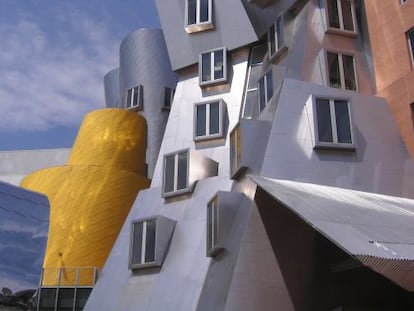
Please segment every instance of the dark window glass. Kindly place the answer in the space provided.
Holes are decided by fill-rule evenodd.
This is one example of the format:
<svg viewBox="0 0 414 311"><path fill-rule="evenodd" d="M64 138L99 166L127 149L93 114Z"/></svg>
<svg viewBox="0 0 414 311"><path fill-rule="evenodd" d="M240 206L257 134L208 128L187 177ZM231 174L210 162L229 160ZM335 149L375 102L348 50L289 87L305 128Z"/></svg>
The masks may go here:
<svg viewBox="0 0 414 311"><path fill-rule="evenodd" d="M132 252L132 256L131 263L134 264L139 264L141 263L142 251L142 243L143 227L143 223L141 222L135 222L137 223L133 223L133 231Z"/></svg>
<svg viewBox="0 0 414 311"><path fill-rule="evenodd" d="M211 79L211 53L204 53L206 54L202 54L202 81L210 81Z"/></svg>
<svg viewBox="0 0 414 311"><path fill-rule="evenodd" d="M82 311L90 294L92 290L92 288L77 288L76 293L75 311Z"/></svg>
<svg viewBox="0 0 414 311"><path fill-rule="evenodd" d="M233 174L238 170L240 166L241 156L241 151L240 126L239 126L231 133L230 138L230 153L231 169L231 173Z"/></svg>
<svg viewBox="0 0 414 311"><path fill-rule="evenodd" d="M277 50L276 48L275 35L275 26L276 25L272 24L269 30L269 38L270 56L271 56L275 54Z"/></svg>
<svg viewBox="0 0 414 311"><path fill-rule="evenodd" d="M327 0L328 9L329 21L329 26L335 28L340 28L339 16L338 13L337 0Z"/></svg>
<svg viewBox="0 0 414 311"><path fill-rule="evenodd" d="M170 155L165 158L165 187L164 192L166 193L174 191L174 182L175 172L174 174L175 168L175 157L174 155Z"/></svg>
<svg viewBox="0 0 414 311"><path fill-rule="evenodd" d="M341 88L340 70L339 67L338 54L328 52L327 55L328 60L329 78L329 82L331 87Z"/></svg>
<svg viewBox="0 0 414 311"><path fill-rule="evenodd" d="M146 234L145 261L146 263L155 261L155 253L156 233L156 220L154 219L146 221Z"/></svg>
<svg viewBox="0 0 414 311"><path fill-rule="evenodd" d="M187 0L188 6L188 13L187 11L188 19L188 25L194 24L198 23L196 21L196 13L197 9L196 8L196 4L197 0Z"/></svg>
<svg viewBox="0 0 414 311"><path fill-rule="evenodd" d="M408 34L409 43L411 51L411 55L414 60L414 29L413 29L409 31Z"/></svg>
<svg viewBox="0 0 414 311"><path fill-rule="evenodd" d="M268 71L266 75L266 99L268 102L273 95L273 80L272 71Z"/></svg>
<svg viewBox="0 0 414 311"><path fill-rule="evenodd" d="M131 89L130 88L127 92L127 108L130 107L131 107L132 98L132 94L133 90Z"/></svg>
<svg viewBox="0 0 414 311"><path fill-rule="evenodd" d="M260 76L261 75L262 67L261 65L257 65L255 66L251 66L250 71L250 75L249 79L248 88L249 89L257 88L257 84Z"/></svg>
<svg viewBox="0 0 414 311"><path fill-rule="evenodd" d="M345 30L354 31L354 25L352 15L352 10L351 1L349 0L341 0L342 15L344 28Z"/></svg>
<svg viewBox="0 0 414 311"><path fill-rule="evenodd" d="M335 113L337 130L338 142L341 143L352 143L350 124L349 114L348 107L348 102L343 100L335 100L334 105L335 103Z"/></svg>
<svg viewBox="0 0 414 311"><path fill-rule="evenodd" d="M140 103L139 102L138 94L139 96L138 87L136 87L132 90L134 90L133 93L133 101L132 106L136 106Z"/></svg>
<svg viewBox="0 0 414 311"><path fill-rule="evenodd" d="M73 288L59 288L58 293L58 308L56 308L60 311L64 311L68 310L72 311L73 310L75 289Z"/></svg>
<svg viewBox="0 0 414 311"><path fill-rule="evenodd" d="M332 128L330 108L330 104L328 99L317 99L316 102L317 124L318 128L318 135L319 141L324 142L333 142Z"/></svg>
<svg viewBox="0 0 414 311"><path fill-rule="evenodd" d="M265 86L264 77L260 79L258 83L259 95L259 111L262 112L266 104L265 90Z"/></svg>
<svg viewBox="0 0 414 311"><path fill-rule="evenodd" d="M200 0L200 22L205 22L209 20L209 6L208 4L209 0Z"/></svg>
<svg viewBox="0 0 414 311"><path fill-rule="evenodd" d="M177 190L179 190L187 188L187 163L188 153L186 150L185 152L179 153L178 156L178 173L177 186Z"/></svg>
<svg viewBox="0 0 414 311"><path fill-rule="evenodd" d="M219 132L219 122L220 118L219 113L219 102L216 102L209 104L210 108L210 114L209 133L211 135L220 133Z"/></svg>
<svg viewBox="0 0 414 311"><path fill-rule="evenodd" d="M196 105L196 136L205 136L206 134L206 105L202 104L204 105Z"/></svg>
<svg viewBox="0 0 414 311"><path fill-rule="evenodd" d="M283 45L283 19L280 17L279 17L276 22L277 28L276 26L277 42L277 46L276 50L280 50Z"/></svg>
<svg viewBox="0 0 414 311"><path fill-rule="evenodd" d="M214 52L214 79L220 79L224 77L224 71L223 54L223 50L219 50Z"/></svg>
<svg viewBox="0 0 414 311"><path fill-rule="evenodd" d="M208 218L207 229L207 244L208 250L210 250L217 246L218 228L218 213L217 209L218 201L217 197L212 201L211 201L207 207L207 214Z"/></svg>
<svg viewBox="0 0 414 311"><path fill-rule="evenodd" d="M267 48L266 43L262 43L264 44L257 45L252 48L251 65L257 64L261 64L263 62L263 58L266 52L267 52Z"/></svg>
<svg viewBox="0 0 414 311"><path fill-rule="evenodd" d="M57 289L55 288L42 288L40 289L39 306L40 310L48 311L50 310L54 310L55 308Z"/></svg>
<svg viewBox="0 0 414 311"><path fill-rule="evenodd" d="M356 90L356 82L354 68L354 61L353 56L347 55L342 55L343 67L345 84L345 88L351 90Z"/></svg>
<svg viewBox="0 0 414 311"><path fill-rule="evenodd" d="M252 90L254 91L248 91L246 94L245 104L243 114L243 118L247 119L251 119L252 118L255 116L255 109L257 102L257 90Z"/></svg>
<svg viewBox="0 0 414 311"><path fill-rule="evenodd" d="M165 88L164 101L164 108L170 108L171 106L172 101L174 92L174 90L170 88Z"/></svg>

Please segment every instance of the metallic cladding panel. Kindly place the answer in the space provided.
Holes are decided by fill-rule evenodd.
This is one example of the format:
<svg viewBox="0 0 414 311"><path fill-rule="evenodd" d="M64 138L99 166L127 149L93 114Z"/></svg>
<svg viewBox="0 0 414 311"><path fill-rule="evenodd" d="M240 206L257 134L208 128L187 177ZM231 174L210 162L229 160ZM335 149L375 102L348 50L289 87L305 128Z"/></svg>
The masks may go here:
<svg viewBox="0 0 414 311"><path fill-rule="evenodd" d="M105 106L108 108L114 108L119 106L119 68L115 68L109 72L104 76L104 84L105 102Z"/></svg>
<svg viewBox="0 0 414 311"><path fill-rule="evenodd" d="M143 85L143 110L138 113L144 116L147 122L147 155L146 159L148 166L148 176L152 176L165 128L169 113L163 109L165 87L175 88L177 80L176 74L172 71L162 31L158 29L140 29L129 34L122 42L120 48L119 84L120 100L119 107L124 107L128 89L139 85Z"/></svg>
<svg viewBox="0 0 414 311"><path fill-rule="evenodd" d="M296 214L315 229L350 255L357 258L364 264L379 273L387 277L409 291L414 291L414 277L407 271L414 266L414 200L319 185L285 180L272 179L256 176L249 177L260 187Z"/></svg>
<svg viewBox="0 0 414 311"><path fill-rule="evenodd" d="M0 287L5 287L9 288L14 292L31 288L37 288L42 270L42 262L46 245L47 234L49 219L49 203L46 196L23 189L6 183L0 182Z"/></svg>
<svg viewBox="0 0 414 311"><path fill-rule="evenodd" d="M66 268L92 266L101 270L109 254L135 198L139 190L149 187L150 181L142 175L145 157L145 119L141 116L123 109L103 109L91 113L86 116L80 130L67 165L40 170L26 177L22 182L23 187L44 193L48 196L51 205L49 234L46 253L43 265L45 269L42 285L56 285L56 275L53 268L62 267ZM62 274L61 284L72 286L76 283L76 274ZM81 286L91 283L88 275L85 279L77 280Z"/></svg>
<svg viewBox="0 0 414 311"><path fill-rule="evenodd" d="M214 29L188 34L185 30L185 1L179 0L164 1L162 0L156 0L160 20L165 36L172 67L175 70L197 63L199 55L202 52L224 46L231 50L241 47L258 40L258 38L244 7L240 0L213 1L213 19Z"/></svg>

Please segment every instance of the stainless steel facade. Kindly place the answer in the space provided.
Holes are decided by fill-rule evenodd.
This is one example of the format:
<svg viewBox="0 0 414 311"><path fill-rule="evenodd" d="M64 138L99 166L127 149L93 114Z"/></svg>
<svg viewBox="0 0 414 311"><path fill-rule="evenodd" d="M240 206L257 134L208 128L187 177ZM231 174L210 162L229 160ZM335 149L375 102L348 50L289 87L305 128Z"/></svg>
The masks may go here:
<svg viewBox="0 0 414 311"><path fill-rule="evenodd" d="M107 108L115 108L119 106L120 97L119 88L119 68L115 68L109 72L104 76L104 86L105 100L105 104Z"/></svg>

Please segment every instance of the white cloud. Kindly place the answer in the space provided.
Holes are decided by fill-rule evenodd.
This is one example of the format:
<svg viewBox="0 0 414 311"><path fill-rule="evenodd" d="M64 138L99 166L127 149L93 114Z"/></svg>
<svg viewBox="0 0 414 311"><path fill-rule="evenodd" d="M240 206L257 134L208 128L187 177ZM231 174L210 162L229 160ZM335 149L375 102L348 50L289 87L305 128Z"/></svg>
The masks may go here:
<svg viewBox="0 0 414 311"><path fill-rule="evenodd" d="M0 38L2 38L2 47L0 53L0 131L33 130L47 130L56 125L72 126L79 124L85 113L91 110L104 107L103 82L103 75L117 65L117 51L119 43L111 35L107 23L99 22L74 11L56 16L53 25L57 25L55 29L46 29L34 22L28 16L23 17L13 26L0 23Z"/></svg>

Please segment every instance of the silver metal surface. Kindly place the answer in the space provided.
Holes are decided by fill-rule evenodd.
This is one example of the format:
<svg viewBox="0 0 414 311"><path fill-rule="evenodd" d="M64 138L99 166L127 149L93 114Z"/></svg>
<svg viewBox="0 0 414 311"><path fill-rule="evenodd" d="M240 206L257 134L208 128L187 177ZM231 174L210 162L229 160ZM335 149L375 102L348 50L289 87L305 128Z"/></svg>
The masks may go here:
<svg viewBox="0 0 414 311"><path fill-rule="evenodd" d="M37 288L42 271L43 258L46 246L49 221L49 203L47 197L41 194L37 193L2 182L0 182L0 287L5 287L9 288L14 292L21 290L32 288Z"/></svg>
<svg viewBox="0 0 414 311"><path fill-rule="evenodd" d="M114 108L119 106L119 100L120 96L119 91L119 68L115 68L109 72L104 76L104 82L105 104L107 108Z"/></svg>
<svg viewBox="0 0 414 311"><path fill-rule="evenodd" d="M407 274L408 270L414 268L414 200L407 199L351 190L319 185L315 184L265 178L258 176L249 177L261 188L295 213L312 227L345 251L350 255L355 257L368 267L390 279L409 291L414 291L414 277L412 273Z"/></svg>

